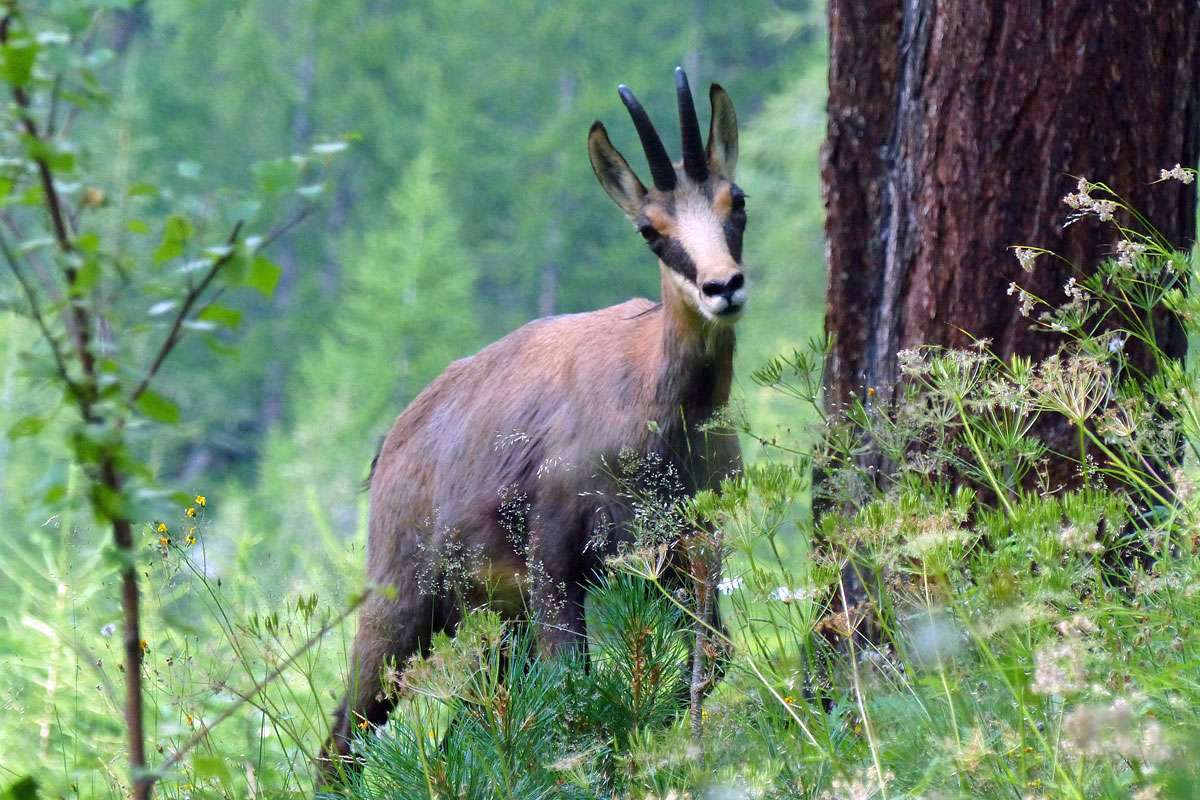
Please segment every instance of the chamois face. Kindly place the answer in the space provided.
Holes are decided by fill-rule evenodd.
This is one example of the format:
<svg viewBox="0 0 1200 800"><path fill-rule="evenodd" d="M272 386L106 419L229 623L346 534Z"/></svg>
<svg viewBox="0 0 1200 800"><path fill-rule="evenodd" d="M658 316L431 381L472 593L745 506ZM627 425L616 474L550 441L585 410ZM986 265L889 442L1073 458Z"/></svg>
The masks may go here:
<svg viewBox="0 0 1200 800"><path fill-rule="evenodd" d="M741 262L742 238L746 223L745 198L741 190L729 180L714 175L702 185L681 180L675 191L663 198L656 192L648 193L640 215L634 221L651 250L668 270L668 276L683 298L706 319L732 323L739 317L747 299L747 291Z"/></svg>
<svg viewBox="0 0 1200 800"><path fill-rule="evenodd" d="M739 317L748 296L742 266L742 239L746 223L745 195L733 181L737 155L737 124L732 102L722 88L714 83L710 91L712 115L707 146L701 148L699 129L686 76L679 68L676 73L683 155L683 160L672 164L648 116L626 86L618 90L632 117L647 155L654 186L648 190L612 145L601 122L594 123L589 136L589 156L599 182L637 228L666 271L668 278L684 302L705 320L730 324Z"/></svg>

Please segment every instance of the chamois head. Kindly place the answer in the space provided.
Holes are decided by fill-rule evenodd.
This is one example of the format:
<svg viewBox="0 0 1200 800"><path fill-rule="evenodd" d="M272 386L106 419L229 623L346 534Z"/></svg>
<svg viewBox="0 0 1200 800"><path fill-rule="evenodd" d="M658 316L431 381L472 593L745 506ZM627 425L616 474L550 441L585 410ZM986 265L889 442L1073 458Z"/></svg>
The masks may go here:
<svg viewBox="0 0 1200 800"><path fill-rule="evenodd" d="M673 164L648 116L629 88L621 84L617 89L632 118L647 158L654 188L647 189L609 139L603 123L596 121L589 132L589 151L592 167L602 187L636 226L684 302L705 320L733 323L743 310L747 293L742 266L742 238L746 222L745 195L734 182L738 143L737 123L733 103L724 89L715 83L710 87L711 118L707 146L702 146L700 130L687 77L681 67L675 70L683 159Z"/></svg>

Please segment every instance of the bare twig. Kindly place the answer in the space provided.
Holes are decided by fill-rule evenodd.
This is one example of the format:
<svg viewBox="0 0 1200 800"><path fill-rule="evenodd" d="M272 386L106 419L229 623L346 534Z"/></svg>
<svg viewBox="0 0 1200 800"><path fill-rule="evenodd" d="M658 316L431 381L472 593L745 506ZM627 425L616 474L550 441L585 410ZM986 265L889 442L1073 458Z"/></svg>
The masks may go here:
<svg viewBox="0 0 1200 800"><path fill-rule="evenodd" d="M234 227L227 241L228 251L213 262L200 281L188 290L180 307L172 321L167 334L142 379L129 396L129 403L133 404L142 396L166 359L177 345L182 335L183 325L196 303L224 266L231 262L236 254L236 246L243 224L240 220Z"/></svg>
<svg viewBox="0 0 1200 800"><path fill-rule="evenodd" d="M4 237L0 234L0 250L14 275L20 284L30 306L31 313L41 333L51 350L59 377L74 396L79 390L68 372L65 360L57 341L50 330L41 311L36 291L23 271L15 254Z"/></svg>
<svg viewBox="0 0 1200 800"><path fill-rule="evenodd" d="M311 204L307 204L298 208L293 215L268 232L255 247L253 252L256 254L267 249L310 215L315 207Z"/></svg>

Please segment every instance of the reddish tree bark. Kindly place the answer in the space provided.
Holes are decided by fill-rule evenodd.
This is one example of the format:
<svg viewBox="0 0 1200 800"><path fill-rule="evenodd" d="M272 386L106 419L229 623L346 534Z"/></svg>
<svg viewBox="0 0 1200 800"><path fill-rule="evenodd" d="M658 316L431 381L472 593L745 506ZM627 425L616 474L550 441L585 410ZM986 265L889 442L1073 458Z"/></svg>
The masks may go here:
<svg viewBox="0 0 1200 800"><path fill-rule="evenodd" d="M1188 247L1196 235L1196 187L1170 182L1150 186L1161 168L1196 165L1200 133L1200 4L1193 0L1152 0L1130 4L1097 3L1092 0L1018 0L943 2L936 0L830 0L829 123L822 167L829 272L826 330L835 338L827 369L828 400L836 405L871 386L885 401L898 378L896 352L923 343L965 347L973 336L992 338L997 353L1045 357L1059 342L1033 329L1004 291L1014 279L1041 297L1060 300L1071 267L1043 257L1032 275L1022 273L1008 246L1031 244L1056 251L1084 270L1092 269L1112 248L1113 229L1087 221L1062 229L1067 209L1061 202L1079 175L1105 182L1131 202L1178 247ZM1177 325L1164 318L1161 328L1163 350L1182 357L1187 343ZM1049 422L1045 434L1051 447L1069 452L1066 424ZM1067 465L1056 476L1066 480Z"/></svg>

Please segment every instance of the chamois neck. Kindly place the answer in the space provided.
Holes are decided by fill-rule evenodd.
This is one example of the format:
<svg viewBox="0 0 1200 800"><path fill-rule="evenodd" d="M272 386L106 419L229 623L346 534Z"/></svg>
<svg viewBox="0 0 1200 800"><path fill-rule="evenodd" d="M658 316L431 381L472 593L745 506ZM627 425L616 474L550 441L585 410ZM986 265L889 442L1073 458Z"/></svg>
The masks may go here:
<svg viewBox="0 0 1200 800"><path fill-rule="evenodd" d="M657 393L659 400L665 404L667 413L678 415L681 409L688 420L701 421L728 401L732 379L735 336L732 326L720 324L706 319L687 302L669 269L660 265L662 276L662 304L660 340L660 356L657 373Z"/></svg>

